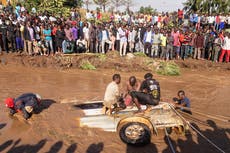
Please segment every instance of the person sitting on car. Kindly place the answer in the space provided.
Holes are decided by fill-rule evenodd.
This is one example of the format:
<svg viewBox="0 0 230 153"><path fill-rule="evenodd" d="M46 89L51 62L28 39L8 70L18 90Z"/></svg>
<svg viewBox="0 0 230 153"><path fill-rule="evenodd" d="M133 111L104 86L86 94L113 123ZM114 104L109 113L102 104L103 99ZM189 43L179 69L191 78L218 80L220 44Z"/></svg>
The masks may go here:
<svg viewBox="0 0 230 153"><path fill-rule="evenodd" d="M107 85L104 97L104 101L103 106L104 104L103 110L105 114L106 114L109 109L108 115L111 115L114 109L115 108L120 106L119 103L123 99L121 95L119 90L119 86L117 85L119 85L121 80L121 76L118 74L114 74L112 78L113 81L111 82ZM123 106L122 104L122 108L126 108Z"/></svg>
<svg viewBox="0 0 230 153"><path fill-rule="evenodd" d="M15 98L8 98L5 100L6 108L7 106L10 110L10 115L13 115L18 112L22 112L23 114L23 116L26 120L30 118L34 109L38 108L39 103L40 105L41 100L41 96L37 94L29 93L25 93L14 99Z"/></svg>
<svg viewBox="0 0 230 153"><path fill-rule="evenodd" d="M151 110L151 106L154 106L159 104L160 98L160 87L159 82L156 81L153 77L152 73L148 73L144 75L144 79L145 79L142 83L140 89L140 91L134 91L130 92L131 98L132 96L132 101L134 102L138 109L138 112L142 112L140 104L141 105L145 105L147 106L146 110Z"/></svg>
<svg viewBox="0 0 230 153"><path fill-rule="evenodd" d="M125 90L126 94L124 96L125 105L128 106L133 106L132 99L132 97L130 95L131 92L134 91L138 91L140 90L141 82L140 80L136 79L136 78L135 76L131 76L127 82L126 85L125 89L126 91Z"/></svg>
<svg viewBox="0 0 230 153"><path fill-rule="evenodd" d="M185 95L185 92L183 90L179 90L177 96L178 94L178 98L174 97L176 98L173 98L173 105L174 105L176 109L180 109L182 111L187 113L192 114L190 106L190 102L189 97L188 99Z"/></svg>

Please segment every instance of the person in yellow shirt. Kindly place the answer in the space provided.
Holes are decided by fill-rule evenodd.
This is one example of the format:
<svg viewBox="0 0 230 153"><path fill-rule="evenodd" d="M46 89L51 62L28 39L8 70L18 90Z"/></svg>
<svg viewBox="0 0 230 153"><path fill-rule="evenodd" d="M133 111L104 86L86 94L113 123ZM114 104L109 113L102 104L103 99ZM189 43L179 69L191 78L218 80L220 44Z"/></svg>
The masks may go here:
<svg viewBox="0 0 230 153"><path fill-rule="evenodd" d="M161 49L162 53L161 51L161 57L160 55L161 59L167 59L167 55L168 57L167 52L167 41L166 32L163 32L163 34L160 39L161 41Z"/></svg>

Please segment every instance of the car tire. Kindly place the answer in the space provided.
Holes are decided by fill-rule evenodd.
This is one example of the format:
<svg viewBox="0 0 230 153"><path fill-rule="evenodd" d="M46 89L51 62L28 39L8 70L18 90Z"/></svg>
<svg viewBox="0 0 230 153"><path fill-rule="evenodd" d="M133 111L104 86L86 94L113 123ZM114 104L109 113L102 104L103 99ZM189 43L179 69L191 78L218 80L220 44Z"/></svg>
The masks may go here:
<svg viewBox="0 0 230 153"><path fill-rule="evenodd" d="M144 145L150 143L151 137L151 132L149 128L146 124L138 122L130 122L123 124L119 129L119 135L122 141L125 143L133 145Z"/></svg>

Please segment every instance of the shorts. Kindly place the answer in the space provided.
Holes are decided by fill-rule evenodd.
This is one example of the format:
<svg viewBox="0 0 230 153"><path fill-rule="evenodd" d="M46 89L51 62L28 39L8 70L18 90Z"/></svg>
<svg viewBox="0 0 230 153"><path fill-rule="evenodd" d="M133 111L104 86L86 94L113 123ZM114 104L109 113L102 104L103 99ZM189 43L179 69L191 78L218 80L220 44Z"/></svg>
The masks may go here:
<svg viewBox="0 0 230 153"><path fill-rule="evenodd" d="M142 92L134 91L133 90L130 94L132 98L132 99L137 98L138 102L143 105L158 105L160 100L159 99L155 99L154 100L153 95Z"/></svg>

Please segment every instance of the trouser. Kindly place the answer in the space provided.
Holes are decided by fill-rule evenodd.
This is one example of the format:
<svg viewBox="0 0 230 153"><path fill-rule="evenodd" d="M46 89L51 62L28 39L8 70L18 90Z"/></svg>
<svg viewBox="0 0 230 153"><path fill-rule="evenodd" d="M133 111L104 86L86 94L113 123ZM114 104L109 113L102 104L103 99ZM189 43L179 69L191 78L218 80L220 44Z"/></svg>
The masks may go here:
<svg viewBox="0 0 230 153"><path fill-rule="evenodd" d="M101 53L101 43L102 42L98 41L96 43L96 53Z"/></svg>
<svg viewBox="0 0 230 153"><path fill-rule="evenodd" d="M189 46L187 45L183 45L182 44L181 49L180 55L182 59L186 59L188 55L188 52L189 48L188 50Z"/></svg>
<svg viewBox="0 0 230 153"><path fill-rule="evenodd" d="M222 62L223 60L224 55L226 54L225 62L229 62L230 54L230 50L226 50L222 49L221 52L219 59L219 62Z"/></svg>
<svg viewBox="0 0 230 153"><path fill-rule="evenodd" d="M24 50L27 54L32 55L33 54L32 45L32 41L28 40L25 40L24 43Z"/></svg>
<svg viewBox="0 0 230 153"><path fill-rule="evenodd" d="M142 42L140 41L138 41L135 45L135 47L136 51L144 53L144 46Z"/></svg>
<svg viewBox="0 0 230 153"><path fill-rule="evenodd" d="M96 39L91 39L90 42L89 49L90 47L90 52L95 53L96 53Z"/></svg>
<svg viewBox="0 0 230 153"><path fill-rule="evenodd" d="M115 50L119 51L120 49L120 40L115 40Z"/></svg>
<svg viewBox="0 0 230 153"><path fill-rule="evenodd" d="M221 47L219 46L214 46L213 53L213 61L217 62L216 61L218 60L218 56L221 49Z"/></svg>
<svg viewBox="0 0 230 153"><path fill-rule="evenodd" d="M193 46L190 46L189 44L188 49L188 55L191 57L193 54Z"/></svg>
<svg viewBox="0 0 230 153"><path fill-rule="evenodd" d="M129 44L129 51L133 53L134 51L134 42L130 41Z"/></svg>
<svg viewBox="0 0 230 153"><path fill-rule="evenodd" d="M127 42L120 42L120 56L125 56L126 54L126 52Z"/></svg>
<svg viewBox="0 0 230 153"><path fill-rule="evenodd" d="M169 54L167 50L166 46L161 46L162 51L161 54L160 58L163 58L167 60L169 59Z"/></svg>
<svg viewBox="0 0 230 153"><path fill-rule="evenodd" d="M106 43L109 44L109 49L111 49L112 42L108 40L102 40L101 44L102 48L102 53L105 54L105 45Z"/></svg>
<svg viewBox="0 0 230 153"><path fill-rule="evenodd" d="M132 91L130 94L132 98L133 102L135 98L137 99L140 104L145 105L158 105L158 104L160 100L158 99L154 99L152 94L150 94L142 92L136 91Z"/></svg>
<svg viewBox="0 0 230 153"><path fill-rule="evenodd" d="M16 37L12 36L10 38L9 36L9 41L11 45L11 50L14 51L15 51L16 47L16 43L15 38Z"/></svg>
<svg viewBox="0 0 230 153"><path fill-rule="evenodd" d="M3 47L4 51L6 51L8 53L9 52L8 47L8 42L7 37L2 35Z"/></svg>
<svg viewBox="0 0 230 153"><path fill-rule="evenodd" d="M195 58L200 59L201 57L201 48L197 47L199 48L195 48L194 57Z"/></svg>
<svg viewBox="0 0 230 153"><path fill-rule="evenodd" d="M215 30L218 31L219 31L219 23L216 23L215 21L214 26Z"/></svg>
<svg viewBox="0 0 230 153"><path fill-rule="evenodd" d="M152 47L151 56L157 57L159 53L159 48L158 44L153 44Z"/></svg>
<svg viewBox="0 0 230 153"><path fill-rule="evenodd" d="M21 38L20 37L16 37L16 49L18 50L23 49L23 42Z"/></svg>
<svg viewBox="0 0 230 153"><path fill-rule="evenodd" d="M167 52L169 57L168 58L172 60L173 58L173 46L171 45L167 45ZM167 58L166 57L166 59L167 59Z"/></svg>
<svg viewBox="0 0 230 153"><path fill-rule="evenodd" d="M151 56L152 44L148 42L147 41L144 45L144 53L150 57Z"/></svg>
<svg viewBox="0 0 230 153"><path fill-rule="evenodd" d="M54 53L53 44L52 38L51 40L45 40L45 43L46 45L49 49L49 53L47 54Z"/></svg>
<svg viewBox="0 0 230 153"><path fill-rule="evenodd" d="M175 51L173 51L177 60L179 58L180 50L180 46L173 46L174 50Z"/></svg>

